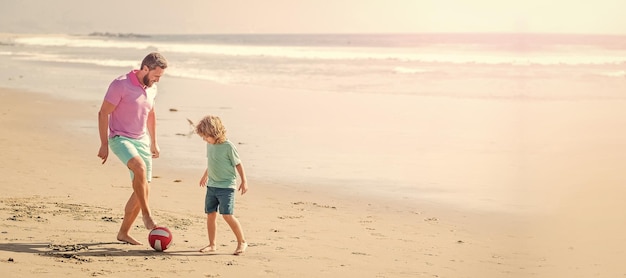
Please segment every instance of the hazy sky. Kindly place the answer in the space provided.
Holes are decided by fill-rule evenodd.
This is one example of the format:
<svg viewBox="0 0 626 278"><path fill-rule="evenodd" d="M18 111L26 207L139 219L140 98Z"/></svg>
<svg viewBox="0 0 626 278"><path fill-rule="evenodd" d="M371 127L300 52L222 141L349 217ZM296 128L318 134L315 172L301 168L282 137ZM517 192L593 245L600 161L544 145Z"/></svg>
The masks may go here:
<svg viewBox="0 0 626 278"><path fill-rule="evenodd" d="M0 0L0 32L57 33L70 33L77 34L94 32L155 33L352 33L407 32L527 32L626 34L626 0L450 0L154 0L150 1L142 0Z"/></svg>

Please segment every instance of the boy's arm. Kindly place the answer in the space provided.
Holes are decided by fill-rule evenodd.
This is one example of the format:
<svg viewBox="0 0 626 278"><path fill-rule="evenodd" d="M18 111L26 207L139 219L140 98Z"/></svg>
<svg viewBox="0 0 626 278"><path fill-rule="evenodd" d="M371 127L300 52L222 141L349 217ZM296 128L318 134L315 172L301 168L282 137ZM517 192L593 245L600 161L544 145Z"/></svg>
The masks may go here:
<svg viewBox="0 0 626 278"><path fill-rule="evenodd" d="M241 179L241 183L238 189L241 193L242 195L246 193L248 191L247 180L244 169L242 163L240 163L236 165L236 169Z"/></svg>
<svg viewBox="0 0 626 278"><path fill-rule="evenodd" d="M199 183L200 187L205 187L207 185L208 177L208 167L204 172Z"/></svg>

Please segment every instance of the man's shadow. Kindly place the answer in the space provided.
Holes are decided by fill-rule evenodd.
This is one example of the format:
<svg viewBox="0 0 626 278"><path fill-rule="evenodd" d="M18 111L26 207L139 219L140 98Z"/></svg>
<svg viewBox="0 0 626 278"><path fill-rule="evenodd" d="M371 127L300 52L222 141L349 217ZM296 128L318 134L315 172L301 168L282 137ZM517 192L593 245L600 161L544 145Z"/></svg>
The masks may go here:
<svg viewBox="0 0 626 278"><path fill-rule="evenodd" d="M0 243L0 250L9 252L38 254L44 256L64 258L81 260L81 257L124 257L135 256L139 257L171 256L196 256L219 255L228 255L224 253L202 253L196 250L176 250L174 245L164 252L160 252L150 249L135 249L136 246L121 242L108 242L86 243L63 245L57 245L49 243L17 243ZM142 248L146 245L141 245L136 248Z"/></svg>

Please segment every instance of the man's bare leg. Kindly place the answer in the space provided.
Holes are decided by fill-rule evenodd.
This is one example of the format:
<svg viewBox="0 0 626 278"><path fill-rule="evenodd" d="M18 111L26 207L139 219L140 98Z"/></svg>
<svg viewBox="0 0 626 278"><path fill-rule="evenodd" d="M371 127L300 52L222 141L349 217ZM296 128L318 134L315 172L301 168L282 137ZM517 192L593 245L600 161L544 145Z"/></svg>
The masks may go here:
<svg viewBox="0 0 626 278"><path fill-rule="evenodd" d="M136 198L142 214L143 221L145 228L150 230L155 228L156 224L153 220L151 216L151 212L148 203L149 190L148 185L146 174L146 167L144 161L139 157L134 157L130 159L127 166L134 173L133 182L132 182L134 193Z"/></svg>
<svg viewBox="0 0 626 278"><path fill-rule="evenodd" d="M128 243L134 245L141 245L141 243L134 238L129 234L130 230L140 211L140 207L137 198L135 197L135 193L132 193L125 207L125 212L123 220L119 231L117 236L117 240Z"/></svg>

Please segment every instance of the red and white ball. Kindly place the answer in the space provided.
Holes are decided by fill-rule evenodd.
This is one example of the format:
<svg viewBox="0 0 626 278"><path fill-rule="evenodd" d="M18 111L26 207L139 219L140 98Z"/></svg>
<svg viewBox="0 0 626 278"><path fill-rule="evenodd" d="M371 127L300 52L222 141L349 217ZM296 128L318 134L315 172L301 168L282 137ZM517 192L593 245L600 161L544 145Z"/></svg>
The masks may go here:
<svg viewBox="0 0 626 278"><path fill-rule="evenodd" d="M149 243L152 248L157 251L163 251L167 249L172 242L173 237L171 232L168 228L164 227L157 227L150 231L148 238Z"/></svg>

